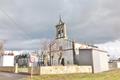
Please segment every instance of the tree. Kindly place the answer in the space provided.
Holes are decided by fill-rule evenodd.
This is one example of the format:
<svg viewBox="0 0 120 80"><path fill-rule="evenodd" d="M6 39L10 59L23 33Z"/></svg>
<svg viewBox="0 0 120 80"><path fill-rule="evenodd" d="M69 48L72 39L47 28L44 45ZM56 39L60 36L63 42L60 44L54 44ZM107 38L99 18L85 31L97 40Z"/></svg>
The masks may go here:
<svg viewBox="0 0 120 80"><path fill-rule="evenodd" d="M41 55L40 56L43 61L43 63L46 67L48 65L49 61L48 62L49 56L48 57L49 53L48 55L49 49L49 40L46 40L42 42L41 45L41 50L40 48L41 52Z"/></svg>
<svg viewBox="0 0 120 80"><path fill-rule="evenodd" d="M4 41L2 40L0 40L0 55L3 55L4 53Z"/></svg>

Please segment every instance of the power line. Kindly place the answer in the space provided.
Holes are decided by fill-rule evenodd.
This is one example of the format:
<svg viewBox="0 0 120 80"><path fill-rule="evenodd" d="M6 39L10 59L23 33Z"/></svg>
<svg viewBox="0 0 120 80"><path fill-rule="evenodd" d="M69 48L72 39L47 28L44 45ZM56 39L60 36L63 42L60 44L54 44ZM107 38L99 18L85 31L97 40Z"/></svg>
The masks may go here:
<svg viewBox="0 0 120 80"><path fill-rule="evenodd" d="M26 34L26 30L25 32L24 30L14 19L10 16L9 15L5 10L2 9L4 8L0 8L0 11L9 18L10 21L18 27L15 28L17 28L23 32L27 37L28 40L30 37L30 36L27 32ZM22 35L22 37L23 37L23 36ZM24 36L24 38L25 38L25 37Z"/></svg>

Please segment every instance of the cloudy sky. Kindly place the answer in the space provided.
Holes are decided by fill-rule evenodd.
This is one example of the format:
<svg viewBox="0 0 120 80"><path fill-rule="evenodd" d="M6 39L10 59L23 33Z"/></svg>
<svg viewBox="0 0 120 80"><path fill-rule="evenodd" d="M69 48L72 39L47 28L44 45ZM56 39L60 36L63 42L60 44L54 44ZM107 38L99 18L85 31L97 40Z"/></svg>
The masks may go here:
<svg viewBox="0 0 120 80"><path fill-rule="evenodd" d="M120 8L119 10L120 4L119 6L120 1L118 0L0 0L0 39L4 40L6 49L14 49L12 50L19 49L37 49L39 48L42 41L55 38L55 25L58 23L59 17L61 14L64 21L67 25L68 31L68 35L70 39L73 39L79 42L85 42L98 45L99 47L109 51L112 56L120 55L120 50L119 52L120 46Z"/></svg>

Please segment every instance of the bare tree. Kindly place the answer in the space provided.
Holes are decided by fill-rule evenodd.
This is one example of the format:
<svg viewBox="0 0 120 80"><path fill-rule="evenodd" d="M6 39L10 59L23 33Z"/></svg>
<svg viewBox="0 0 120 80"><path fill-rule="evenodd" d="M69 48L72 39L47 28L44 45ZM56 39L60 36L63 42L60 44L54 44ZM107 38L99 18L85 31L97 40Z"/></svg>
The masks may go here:
<svg viewBox="0 0 120 80"><path fill-rule="evenodd" d="M41 45L41 50L40 48L41 52L41 57L43 58L43 62L46 67L48 65L49 53L48 55L49 49L49 40L46 40L42 42Z"/></svg>
<svg viewBox="0 0 120 80"><path fill-rule="evenodd" d="M52 41L46 41L42 42L41 47L42 57L43 55L43 61L45 66L50 65L52 66L54 63L54 59L55 57L58 63L58 65L60 65L63 57L63 50L61 45L59 41L58 40L54 40ZM63 45L63 44L62 43L62 45ZM57 58L58 58L58 59L57 60Z"/></svg>
<svg viewBox="0 0 120 80"><path fill-rule="evenodd" d="M0 55L3 55L4 53L4 41L2 40L0 40Z"/></svg>

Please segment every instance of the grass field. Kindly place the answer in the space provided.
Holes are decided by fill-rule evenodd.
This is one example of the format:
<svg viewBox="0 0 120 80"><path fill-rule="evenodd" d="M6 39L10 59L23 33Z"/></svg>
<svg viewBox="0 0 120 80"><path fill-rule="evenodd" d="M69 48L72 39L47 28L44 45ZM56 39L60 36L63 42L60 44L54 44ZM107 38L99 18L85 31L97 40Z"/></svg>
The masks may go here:
<svg viewBox="0 0 120 80"><path fill-rule="evenodd" d="M106 72L94 74L72 74L58 75L50 75L38 76L34 76L32 80L120 80L120 69L116 70L114 70ZM28 78L27 80L29 80Z"/></svg>

